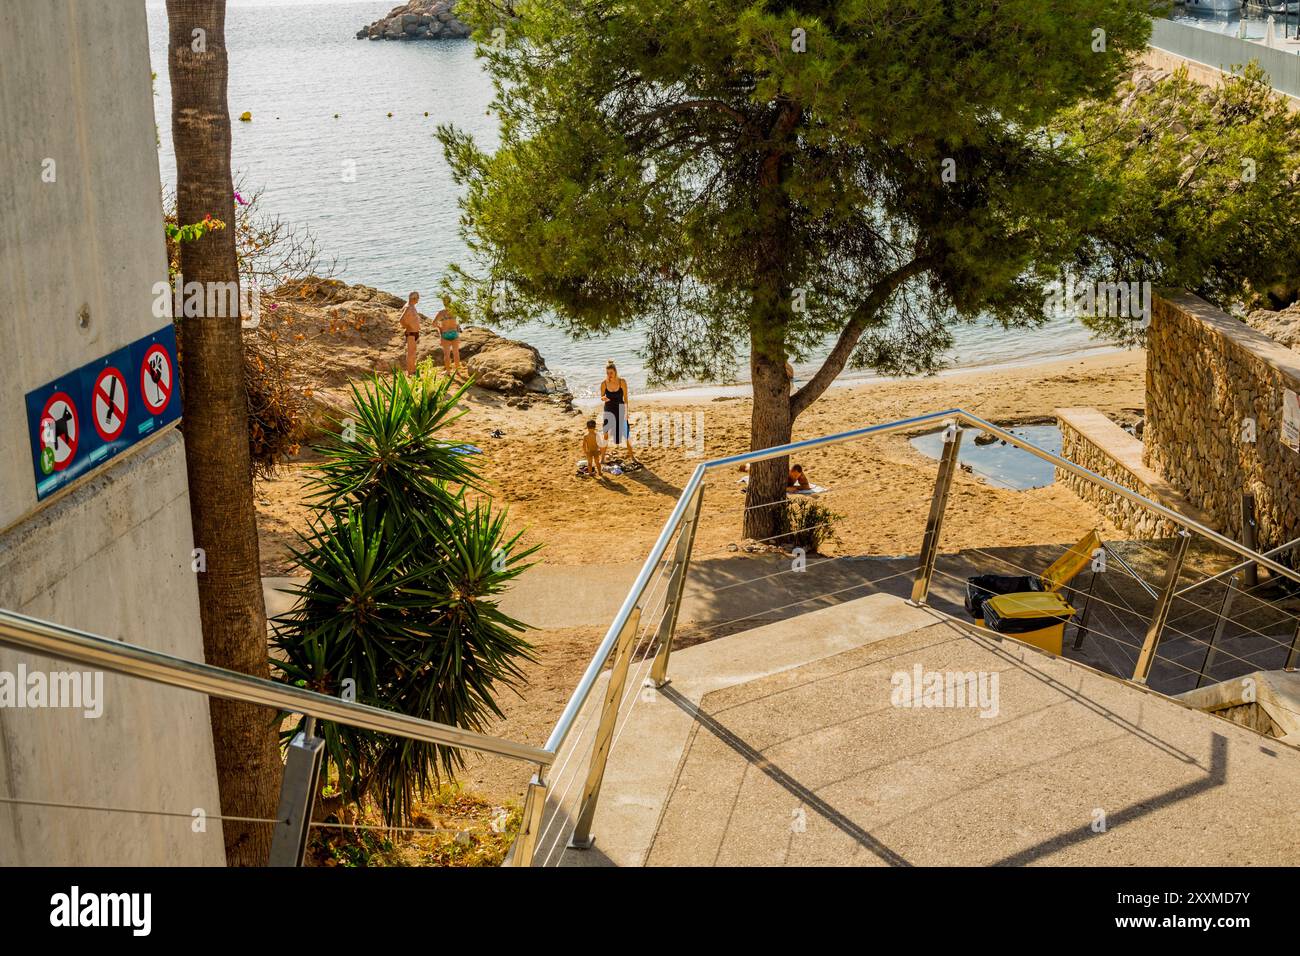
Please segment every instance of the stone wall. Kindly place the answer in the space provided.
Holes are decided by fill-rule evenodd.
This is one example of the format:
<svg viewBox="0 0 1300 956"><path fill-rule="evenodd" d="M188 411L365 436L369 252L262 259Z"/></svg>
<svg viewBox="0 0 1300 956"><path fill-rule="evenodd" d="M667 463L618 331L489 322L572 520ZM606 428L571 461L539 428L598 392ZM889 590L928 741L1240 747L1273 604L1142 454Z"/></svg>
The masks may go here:
<svg viewBox="0 0 1300 956"><path fill-rule="evenodd" d="M1122 486L1194 519L1203 518L1163 480L1142 463L1142 443L1100 412L1091 408L1064 408L1056 410L1062 437L1062 457ZM1177 528L1174 523L1136 502L1067 471L1057 468L1056 480L1073 491L1080 499L1090 504L1117 528L1136 537L1151 539L1173 536Z"/></svg>
<svg viewBox="0 0 1300 956"><path fill-rule="evenodd" d="M1148 337L1147 400L1144 462L1171 482L1224 533L1241 540L1240 495L1246 491L1255 494L1258 550L1267 550L1300 535L1300 455L1280 442L1284 389L1300 392L1300 355L1190 294L1177 293L1155 299ZM1254 441L1249 441L1249 419L1253 420Z"/></svg>

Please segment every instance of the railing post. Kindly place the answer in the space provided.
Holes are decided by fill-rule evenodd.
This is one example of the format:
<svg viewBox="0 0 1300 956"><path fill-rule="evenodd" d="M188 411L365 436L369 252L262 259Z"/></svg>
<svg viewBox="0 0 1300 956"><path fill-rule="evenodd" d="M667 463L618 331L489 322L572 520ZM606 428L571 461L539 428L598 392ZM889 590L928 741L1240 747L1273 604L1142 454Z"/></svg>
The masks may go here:
<svg viewBox="0 0 1300 956"><path fill-rule="evenodd" d="M1190 534L1183 529L1177 532L1173 551L1166 570L1162 588L1137 661L1132 679L1136 683L1145 684L1154 662L1162 633L1168 618L1190 540Z"/></svg>
<svg viewBox="0 0 1300 956"><path fill-rule="evenodd" d="M701 483L680 529L674 559L674 565L667 588L665 610L657 635L658 649L650 674L650 682L656 687L663 687L667 682L667 670L697 526L702 506L703 484Z"/></svg>
<svg viewBox="0 0 1300 956"><path fill-rule="evenodd" d="M955 421L949 420L945 425L944 440L945 444L938 470L921 550L921 561L911 595L911 603L921 605L926 604L931 579L937 555L943 520L949 494L958 464L958 456L962 438L962 431Z"/></svg>
<svg viewBox="0 0 1300 956"><path fill-rule="evenodd" d="M544 768L539 766L538 771L532 778L526 792L520 828L505 864L511 867L532 867L543 820L548 788L544 778Z"/></svg>
<svg viewBox="0 0 1300 956"><path fill-rule="evenodd" d="M314 736L315 720L309 717L304 730L295 735L288 747L270 853L269 865L273 867L301 867L305 856L314 800L318 787L320 770L325 742L323 738Z"/></svg>
<svg viewBox="0 0 1300 956"><path fill-rule="evenodd" d="M613 653L613 663L608 682L588 773L578 808L578 819L568 847L577 849L587 849L595 842L590 831L625 687L633 644L639 625L641 611L639 607L633 609L624 625Z"/></svg>
<svg viewBox="0 0 1300 956"><path fill-rule="evenodd" d="M1086 593L1086 602L1076 626L1076 633L1072 648L1077 650L1082 648L1087 629L1097 578L1099 571L1093 570Z"/></svg>
<svg viewBox="0 0 1300 956"><path fill-rule="evenodd" d="M1210 638L1197 679L1196 688L1201 687L1207 674L1214 665L1216 658L1216 647L1223 634L1226 627L1227 618L1234 602L1236 591L1233 579L1229 578L1226 582L1225 592L1216 623L1214 631ZM1243 580L1245 576L1243 571Z"/></svg>
<svg viewBox="0 0 1300 956"><path fill-rule="evenodd" d="M1257 550L1256 543L1256 521L1255 496L1251 493L1242 493L1240 501L1241 535L1241 542L1244 546L1252 551ZM1258 566L1252 562L1246 566L1243 572L1243 589L1247 591L1253 590L1258 584Z"/></svg>
<svg viewBox="0 0 1300 956"><path fill-rule="evenodd" d="M1300 655L1300 625L1298 622L1284 667L1285 671L1295 671Z"/></svg>

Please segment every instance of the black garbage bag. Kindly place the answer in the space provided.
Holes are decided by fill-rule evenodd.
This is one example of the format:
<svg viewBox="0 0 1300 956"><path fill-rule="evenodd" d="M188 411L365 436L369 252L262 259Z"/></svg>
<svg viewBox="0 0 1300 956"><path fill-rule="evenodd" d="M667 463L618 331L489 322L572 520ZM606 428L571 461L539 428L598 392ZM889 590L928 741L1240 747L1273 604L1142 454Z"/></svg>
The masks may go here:
<svg viewBox="0 0 1300 956"><path fill-rule="evenodd" d="M984 602L990 598L1002 594L1019 593L1044 590L1041 579L1035 576L1021 576L986 574L969 578L966 585L965 608L974 620L985 618Z"/></svg>

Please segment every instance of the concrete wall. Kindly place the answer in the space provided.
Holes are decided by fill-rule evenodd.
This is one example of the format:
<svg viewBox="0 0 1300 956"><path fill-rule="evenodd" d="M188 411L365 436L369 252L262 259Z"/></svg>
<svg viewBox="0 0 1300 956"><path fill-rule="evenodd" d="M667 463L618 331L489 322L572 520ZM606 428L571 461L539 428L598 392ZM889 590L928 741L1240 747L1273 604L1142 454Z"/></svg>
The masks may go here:
<svg viewBox="0 0 1300 956"><path fill-rule="evenodd" d="M1156 298L1148 334L1147 407L1144 462L1178 487L1192 504L1206 512L1220 531L1240 540L1240 493L1255 493L1259 550L1264 551L1300 535L1300 454L1280 443L1283 390L1300 391L1300 355L1190 294L1180 293ZM1244 441L1243 424L1247 418L1255 420L1255 442Z"/></svg>
<svg viewBox="0 0 1300 956"><path fill-rule="evenodd" d="M0 17L0 344L6 367L0 384L0 607L198 660L202 652L182 436L172 427L37 506L23 396L34 387L154 331L163 323L152 315L153 285L167 279L144 0L3 0ZM80 711L0 707L0 798L219 814L207 700L202 696L105 674L103 716L88 719ZM193 833L190 819L20 806L0 802L0 864L220 864L223 860L220 824L209 820L206 833ZM0 672L73 669L20 651L0 650ZM54 162L54 182L41 181L49 159ZM90 323L82 329L76 315L87 307Z"/></svg>

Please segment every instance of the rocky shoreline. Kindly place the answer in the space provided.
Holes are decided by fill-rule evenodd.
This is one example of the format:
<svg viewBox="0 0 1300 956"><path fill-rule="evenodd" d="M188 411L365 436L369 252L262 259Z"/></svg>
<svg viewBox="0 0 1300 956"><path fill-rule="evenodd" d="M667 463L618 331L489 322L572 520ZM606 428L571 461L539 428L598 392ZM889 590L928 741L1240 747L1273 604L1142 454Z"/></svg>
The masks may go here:
<svg viewBox="0 0 1300 956"><path fill-rule="evenodd" d="M292 344L292 360L307 389L309 434L326 429L351 408L351 384L374 373L383 375L404 365L405 340L397 318L405 299L373 287L310 276L274 290L263 310L263 323L278 340ZM537 402L551 403L566 412L574 411L573 398L562 378L549 370L537 349L526 343L508 339L484 327L463 324L460 339L460 356L476 388L500 395L508 406L526 408ZM419 313L425 330L418 341L417 358L442 366L442 343L429 315Z"/></svg>
<svg viewBox="0 0 1300 956"><path fill-rule="evenodd" d="M391 10L386 16L359 30L356 35L356 39L385 40L432 40L469 38L471 28L455 16L456 0L411 0Z"/></svg>

